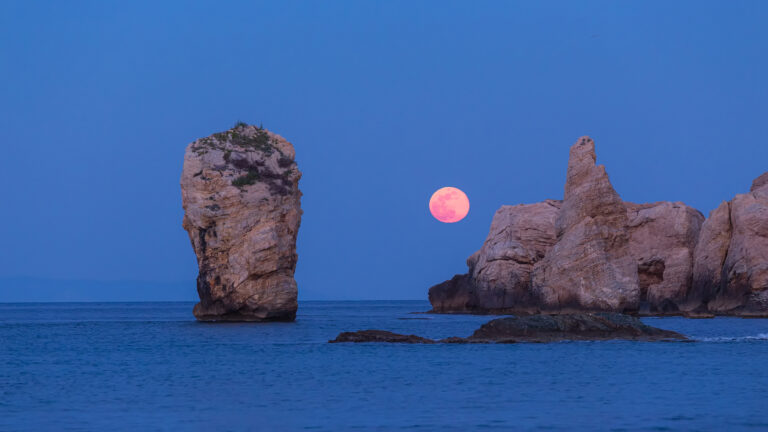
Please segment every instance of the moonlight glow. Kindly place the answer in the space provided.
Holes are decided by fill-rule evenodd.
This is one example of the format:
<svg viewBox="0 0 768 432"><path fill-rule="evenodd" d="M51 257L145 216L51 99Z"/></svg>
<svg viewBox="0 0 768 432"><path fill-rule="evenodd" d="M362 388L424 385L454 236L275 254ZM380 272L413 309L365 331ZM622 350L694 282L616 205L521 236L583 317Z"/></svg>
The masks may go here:
<svg viewBox="0 0 768 432"><path fill-rule="evenodd" d="M452 223L460 221L468 214L469 208L469 200L465 193L459 189L452 187L444 187L434 192L429 202L429 208L432 215L439 221L447 223Z"/></svg>

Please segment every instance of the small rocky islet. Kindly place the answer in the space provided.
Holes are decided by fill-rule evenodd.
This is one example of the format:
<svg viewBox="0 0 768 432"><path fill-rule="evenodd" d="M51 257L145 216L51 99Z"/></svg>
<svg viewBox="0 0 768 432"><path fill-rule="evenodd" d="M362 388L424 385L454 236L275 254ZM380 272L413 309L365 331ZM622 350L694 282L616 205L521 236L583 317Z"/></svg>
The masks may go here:
<svg viewBox="0 0 768 432"><path fill-rule="evenodd" d="M604 166L597 165L594 140L583 136L570 149L564 199L501 207L494 216L489 233L482 247L467 259L468 272L429 288L432 313L510 314L514 316L492 320L470 336L436 340L378 330L346 331L330 342L465 343L551 342L565 340L686 340L684 335L644 325L636 316L681 315L691 317L730 315L746 317L768 317L768 172L755 179L748 194L740 194L711 212L709 218L679 201L638 204L623 201L612 186ZM192 312L199 321L294 321L298 305L294 271L297 263L296 242L302 214L299 181L301 177L292 144L280 136L261 127L239 123L229 130L196 140L187 146L181 180L184 224L199 262L197 288L200 300Z"/></svg>
<svg viewBox="0 0 768 432"><path fill-rule="evenodd" d="M685 336L677 332L665 330L646 325L637 317L614 313L600 313L588 314L575 314L516 316L496 319L484 324L469 337L450 337L445 339L435 340L413 335L405 335L379 330L365 330L354 332L343 332L329 343L353 342L357 343L374 342L431 344L436 343L544 343L566 341L591 341L614 340L649 341L688 341Z"/></svg>

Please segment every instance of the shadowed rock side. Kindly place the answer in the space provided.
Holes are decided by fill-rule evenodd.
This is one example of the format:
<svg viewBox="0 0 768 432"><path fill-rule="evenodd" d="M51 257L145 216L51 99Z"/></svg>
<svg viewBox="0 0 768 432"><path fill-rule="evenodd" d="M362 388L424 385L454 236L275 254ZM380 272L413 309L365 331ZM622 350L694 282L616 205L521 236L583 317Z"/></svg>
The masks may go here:
<svg viewBox="0 0 768 432"><path fill-rule="evenodd" d="M639 341L673 341L688 340L685 336L676 332L656 328L645 324L636 317L612 313L539 315L495 319L483 325L467 338L453 337L440 340L434 340L412 335L404 335L378 330L368 330L341 333L336 339L328 341L332 343L345 342L441 343L516 343L523 342L542 343L564 341L632 340Z"/></svg>
<svg viewBox="0 0 768 432"><path fill-rule="evenodd" d="M181 181L183 206L185 211L183 226L187 231L198 260L199 270L197 285L200 301L192 311L199 321L289 321L295 318L297 307L297 287L293 276L297 260L295 244L301 217L299 182L301 175L294 160L295 154L293 146L280 136L260 128L239 124L235 128L195 141L187 147Z"/></svg>
<svg viewBox="0 0 768 432"><path fill-rule="evenodd" d="M700 212L680 202L661 202L646 204L623 202L612 186L603 166L597 166L593 140L583 136L571 147L564 201L548 200L542 203L502 207L494 217L489 234L482 247L467 260L469 272L430 288L429 297L435 313L498 313L529 314L609 311L646 315L678 315L706 317L718 314L749 316L768 316L768 172L757 178L748 194L739 195L714 210L706 221Z"/></svg>
<svg viewBox="0 0 768 432"><path fill-rule="evenodd" d="M710 213L708 218L703 222L694 252L694 263L692 288L689 295L690 301L689 308L700 311L708 309L708 304L718 293L722 292L721 286L723 282L722 268L726 258L732 233L732 226L730 218L730 202L722 202L717 208Z"/></svg>
<svg viewBox="0 0 768 432"><path fill-rule="evenodd" d="M451 279L436 285L430 288L428 294L429 301L433 308L433 312L448 313L470 313L489 314L493 313L498 305L479 298L476 293L475 285L470 274L456 275ZM515 277L510 274L510 278Z"/></svg>

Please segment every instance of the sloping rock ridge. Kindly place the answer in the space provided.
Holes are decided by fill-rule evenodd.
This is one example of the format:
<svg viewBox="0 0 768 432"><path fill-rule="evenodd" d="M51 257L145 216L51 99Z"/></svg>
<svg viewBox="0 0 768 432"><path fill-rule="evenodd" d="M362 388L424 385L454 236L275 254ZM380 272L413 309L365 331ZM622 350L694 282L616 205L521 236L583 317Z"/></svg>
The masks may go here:
<svg viewBox="0 0 768 432"><path fill-rule="evenodd" d="M703 317L715 315L768 316L768 172L754 180L750 193L738 195L714 210L706 220L699 211L679 202L659 202L647 204L624 203L612 186L605 168L597 164L594 141L583 136L571 147L563 201L547 200L541 203L501 207L494 217L489 234L482 247L467 260L469 272L429 288L429 298L435 313L506 313L519 314L589 312L619 312L644 315L680 315Z"/></svg>
<svg viewBox="0 0 768 432"><path fill-rule="evenodd" d="M297 261L296 242L301 216L299 181L301 174L296 164L294 147L280 136L260 127L239 123L234 128L195 141L187 147L181 179L182 201L185 212L183 226L188 233L199 264L197 288L200 299L192 311L197 319L203 321L294 321L297 308L297 286L293 276Z"/></svg>
<svg viewBox="0 0 768 432"><path fill-rule="evenodd" d="M687 341L687 337L679 333L646 325L636 317L613 313L597 313L591 314L582 313L578 314L548 315L536 315L495 319L483 325L467 338L457 337L435 340L412 335L405 335L379 330L365 330L354 332L343 332L329 343L353 342L357 343L374 342L428 344L437 343L544 343L566 341L592 341L615 340L652 341Z"/></svg>

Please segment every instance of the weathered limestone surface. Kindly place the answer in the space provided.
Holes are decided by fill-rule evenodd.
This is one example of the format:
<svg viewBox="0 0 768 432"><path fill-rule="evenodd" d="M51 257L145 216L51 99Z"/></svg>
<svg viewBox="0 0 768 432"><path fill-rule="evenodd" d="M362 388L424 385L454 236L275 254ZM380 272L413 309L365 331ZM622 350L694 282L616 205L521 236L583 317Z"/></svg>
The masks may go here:
<svg viewBox="0 0 768 432"><path fill-rule="evenodd" d="M239 124L234 128L191 143L186 150L181 181L183 207L185 211L183 226L188 233L198 260L199 270L197 285L200 300L193 312L197 319L205 321L247 321L294 320L297 308L297 287L293 276L297 260L296 241L301 216L299 182L301 174L294 160L294 147L282 137L261 128Z"/></svg>
<svg viewBox="0 0 768 432"><path fill-rule="evenodd" d="M506 313L523 314L609 311L656 315L682 314L693 317L707 317L716 314L747 316L768 316L768 172L755 179L749 193L738 195L731 201L724 202L705 219L700 212L680 202L661 202L646 204L623 202L612 186L603 166L597 165L593 140L583 136L571 147L564 200L514 206L503 206L494 217L489 234L481 249L467 260L469 272L430 288L429 296L435 313Z"/></svg>
<svg viewBox="0 0 768 432"><path fill-rule="evenodd" d="M538 298L540 310L561 312L566 310L591 311L632 311L638 308L640 295L636 262L630 253L627 211L620 197L613 188L604 167L596 164L594 141L588 137L581 137L571 148L563 204L556 221L557 242L544 258L534 266L532 286L533 295Z"/></svg>

